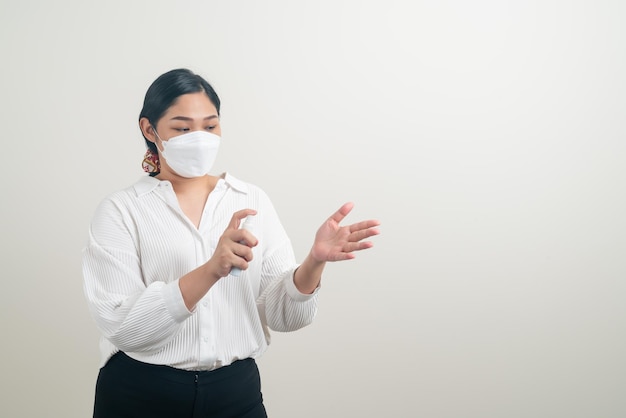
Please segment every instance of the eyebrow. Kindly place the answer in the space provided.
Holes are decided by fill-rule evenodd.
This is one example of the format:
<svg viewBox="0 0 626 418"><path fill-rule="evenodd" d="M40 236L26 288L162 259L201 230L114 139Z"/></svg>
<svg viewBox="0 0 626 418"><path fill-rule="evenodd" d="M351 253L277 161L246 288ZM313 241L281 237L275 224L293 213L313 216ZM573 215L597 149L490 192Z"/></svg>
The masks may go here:
<svg viewBox="0 0 626 418"><path fill-rule="evenodd" d="M172 120L191 121L193 121L193 118L191 118L183 116L176 116L169 119ZM219 117L216 115L212 115L204 118L203 120L210 120Z"/></svg>

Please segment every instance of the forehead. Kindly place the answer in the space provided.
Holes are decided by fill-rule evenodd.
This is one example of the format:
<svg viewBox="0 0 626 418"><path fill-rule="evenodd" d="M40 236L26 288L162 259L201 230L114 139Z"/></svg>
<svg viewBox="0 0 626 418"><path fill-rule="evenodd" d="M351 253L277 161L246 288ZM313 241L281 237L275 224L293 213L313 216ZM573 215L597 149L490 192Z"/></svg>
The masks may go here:
<svg viewBox="0 0 626 418"><path fill-rule="evenodd" d="M217 115L217 110L204 91L196 93L190 93L179 96L168 109L164 115L165 117L180 116L184 116L194 118L204 118L208 116Z"/></svg>

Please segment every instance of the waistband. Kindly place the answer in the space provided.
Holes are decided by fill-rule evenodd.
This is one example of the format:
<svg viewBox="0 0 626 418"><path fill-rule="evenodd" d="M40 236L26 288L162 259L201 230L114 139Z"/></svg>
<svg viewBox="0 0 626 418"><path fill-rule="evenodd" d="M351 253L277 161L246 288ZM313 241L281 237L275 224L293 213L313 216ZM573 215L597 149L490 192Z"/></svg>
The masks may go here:
<svg viewBox="0 0 626 418"><path fill-rule="evenodd" d="M180 383L188 384L192 383L197 384L208 384L231 378L237 378L238 375L249 373L259 373L255 360L250 358L235 361L229 365L212 370L201 370L197 371L180 369L165 365L158 365L142 362L129 357L126 353L120 351L114 354L103 368L114 367L123 367L127 373L139 373L145 376L149 375L158 379L164 379Z"/></svg>

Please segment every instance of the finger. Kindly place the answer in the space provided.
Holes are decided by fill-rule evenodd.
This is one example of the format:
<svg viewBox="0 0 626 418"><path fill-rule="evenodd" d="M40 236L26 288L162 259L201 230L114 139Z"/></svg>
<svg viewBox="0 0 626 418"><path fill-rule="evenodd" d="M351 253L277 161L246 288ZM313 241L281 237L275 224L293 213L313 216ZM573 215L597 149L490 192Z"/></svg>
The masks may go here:
<svg viewBox="0 0 626 418"><path fill-rule="evenodd" d="M355 258L355 255L350 252L342 252L334 255L331 261L339 261L350 260Z"/></svg>
<svg viewBox="0 0 626 418"><path fill-rule="evenodd" d="M253 252L250 247L245 244L239 244L239 243L233 248L233 252L237 257L236 262L238 263L242 259L247 262L250 262L253 258Z"/></svg>
<svg viewBox="0 0 626 418"><path fill-rule="evenodd" d="M350 225L349 228L350 232L352 233L367 229L373 228L379 226L380 222L377 220L372 220L374 219L370 220L367 220L358 222Z"/></svg>
<svg viewBox="0 0 626 418"><path fill-rule="evenodd" d="M350 202L343 204L330 218L328 218L338 223L339 223L350 213L354 206L354 203Z"/></svg>
<svg viewBox="0 0 626 418"><path fill-rule="evenodd" d="M379 230L375 228L367 228L369 229L360 230L356 232L350 234L350 236L348 240L351 242L359 242L370 237L381 234Z"/></svg>
<svg viewBox="0 0 626 418"><path fill-rule="evenodd" d="M257 211L253 209L243 209L234 213L228 225L227 229L238 229L243 219L244 219L248 216L255 215L257 214Z"/></svg>
<svg viewBox="0 0 626 418"><path fill-rule="evenodd" d="M346 244L341 252L337 253L334 257L334 261L338 261L352 259L356 257L356 255L352 253L359 251L365 250L373 247L374 246L373 242L369 241L364 241L362 242L354 242Z"/></svg>
<svg viewBox="0 0 626 418"><path fill-rule="evenodd" d="M374 243L370 241L361 241L353 244L352 248L353 247L352 251L359 251L371 248L374 246Z"/></svg>
<svg viewBox="0 0 626 418"><path fill-rule="evenodd" d="M243 229L239 229L232 237L233 240L248 247L254 247L258 244L258 240L254 234L248 230Z"/></svg>

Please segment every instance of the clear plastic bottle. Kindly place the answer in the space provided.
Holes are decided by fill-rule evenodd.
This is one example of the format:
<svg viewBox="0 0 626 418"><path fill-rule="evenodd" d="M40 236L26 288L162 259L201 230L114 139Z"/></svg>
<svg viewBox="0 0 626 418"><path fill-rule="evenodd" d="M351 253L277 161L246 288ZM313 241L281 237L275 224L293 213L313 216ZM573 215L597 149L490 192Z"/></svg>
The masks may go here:
<svg viewBox="0 0 626 418"><path fill-rule="evenodd" d="M247 216L241 223L239 227L239 229L244 229L248 231L252 232L252 216ZM241 274L242 270L240 268L234 267L230 270L230 275L237 277Z"/></svg>

